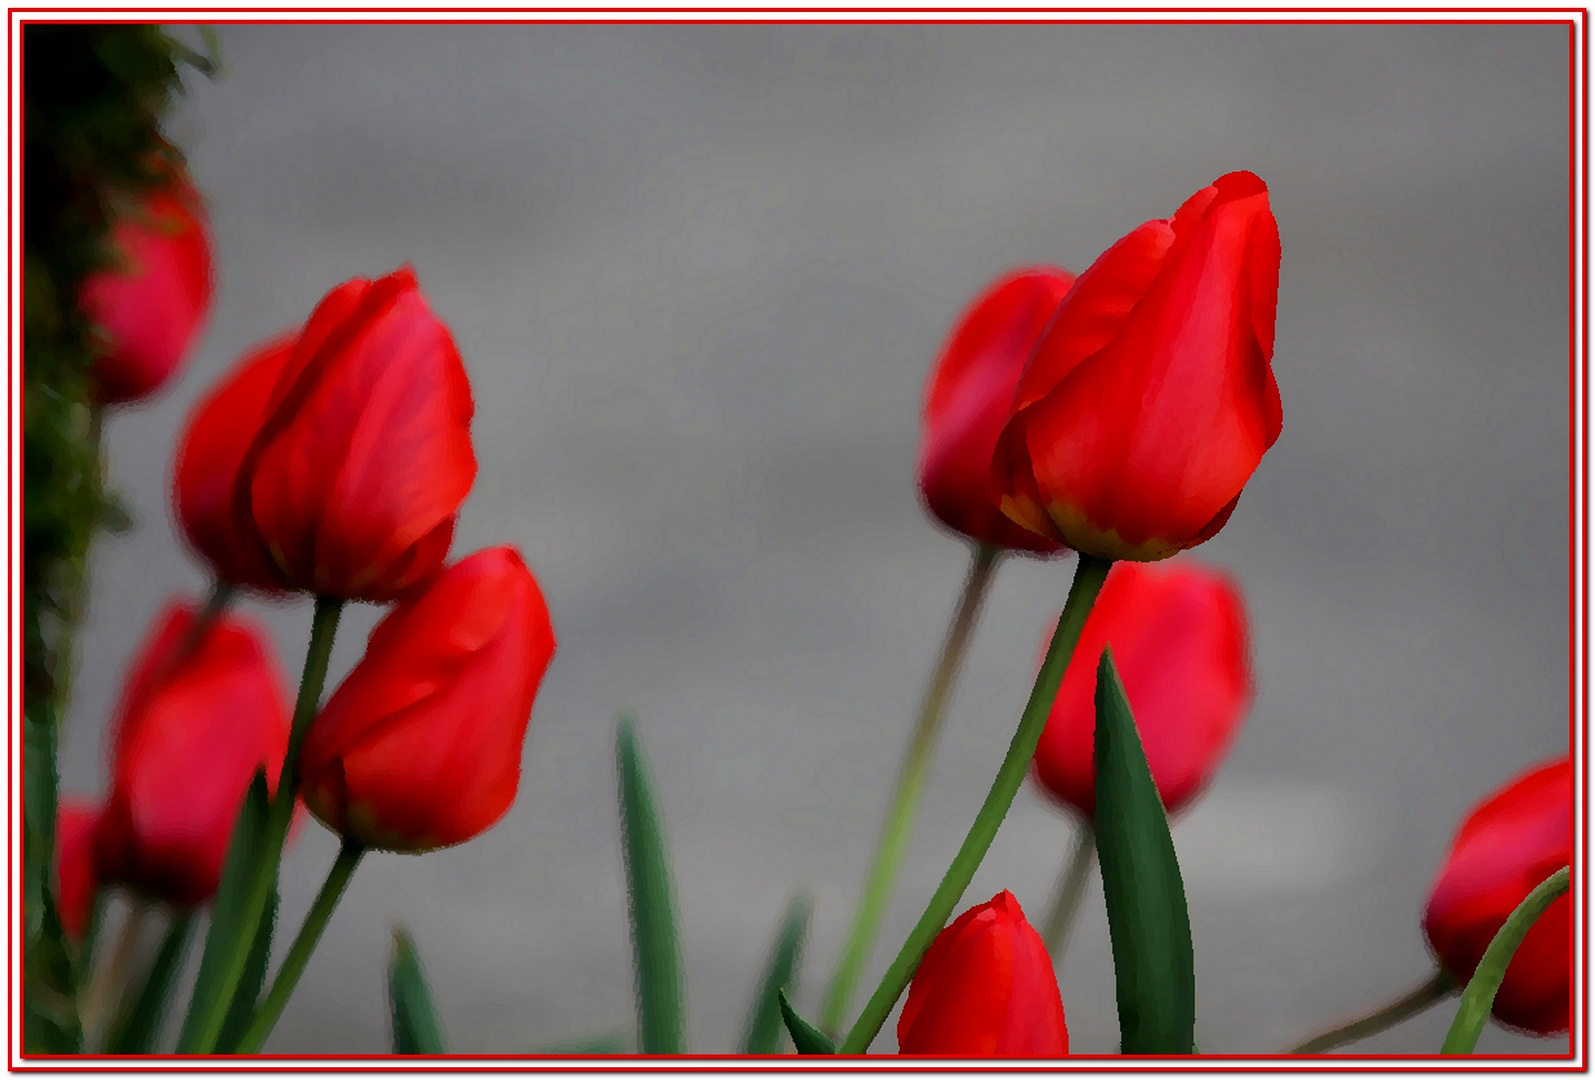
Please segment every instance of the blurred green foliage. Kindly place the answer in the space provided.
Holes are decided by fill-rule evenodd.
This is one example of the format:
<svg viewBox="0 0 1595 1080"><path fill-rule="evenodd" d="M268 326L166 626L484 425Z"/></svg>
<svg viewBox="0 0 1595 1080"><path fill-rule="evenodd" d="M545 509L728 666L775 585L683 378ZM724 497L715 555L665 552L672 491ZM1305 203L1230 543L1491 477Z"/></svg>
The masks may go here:
<svg viewBox="0 0 1595 1080"><path fill-rule="evenodd" d="M95 529L127 520L105 483L100 461L98 408L92 400L89 326L76 301L86 275L111 261L106 235L121 206L169 180L182 157L163 137L158 123L181 88L180 64L207 62L151 25L24 24L22 51L24 94L23 201L24 258L23 451L23 545L26 1008L24 1050L31 1053L70 1053L82 1050L69 945L62 937L49 886L56 808L56 743L70 676L72 633L84 605L88 552Z"/></svg>

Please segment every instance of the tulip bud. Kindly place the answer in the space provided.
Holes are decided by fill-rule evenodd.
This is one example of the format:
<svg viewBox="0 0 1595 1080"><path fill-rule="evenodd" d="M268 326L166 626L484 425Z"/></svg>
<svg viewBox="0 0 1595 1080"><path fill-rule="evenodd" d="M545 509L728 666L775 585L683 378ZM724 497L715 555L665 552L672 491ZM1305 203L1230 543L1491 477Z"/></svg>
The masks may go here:
<svg viewBox="0 0 1595 1080"><path fill-rule="evenodd" d="M1281 405L1271 366L1281 245L1263 181L1248 172L1227 174L1190 198L1170 220L1146 222L1099 257L1070 290L1019 383L1012 416L999 439L994 475L1003 512L1023 526L1082 552L1110 559L1158 560L1208 540L1226 523L1246 483L1281 430Z"/></svg>
<svg viewBox="0 0 1595 1080"><path fill-rule="evenodd" d="M220 581L267 590L281 589L281 574L269 558L250 521L240 525L235 514L234 488L248 448L261 426L273 387L292 355L298 334L287 334L256 347L193 409L180 439L173 485L174 514L188 543L212 565Z"/></svg>
<svg viewBox="0 0 1595 1080"><path fill-rule="evenodd" d="M1002 514L992 475L993 457L1000 432L1008 418L1020 375L1074 279L1067 271L1043 267L1012 273L992 285L965 311L934 367L926 387L919 466L919 486L929 510L948 527L980 543L1042 554L1057 553L1060 544L1017 525Z"/></svg>
<svg viewBox="0 0 1595 1080"><path fill-rule="evenodd" d="M98 808L80 801L62 800L58 814L55 839L55 866L57 910L65 933L76 942L82 940L89 924L99 883L99 876L95 861L95 842L100 813Z"/></svg>
<svg viewBox="0 0 1595 1080"><path fill-rule="evenodd" d="M467 376L449 331L432 313L408 267L377 281L353 280L333 290L313 312L275 384L260 429L245 454L235 489L234 517L242 533L254 529L285 586L346 599L386 601L436 573L447 554L458 508L471 488L477 469L468 429L474 408Z"/></svg>
<svg viewBox="0 0 1595 1080"><path fill-rule="evenodd" d="M184 177L166 189L156 191L115 221L109 238L116 264L87 277L80 292L80 304L94 328L96 398L104 403L128 402L153 392L171 376L189 351L211 302L213 287L208 227L199 196Z"/></svg>
<svg viewBox="0 0 1595 1080"><path fill-rule="evenodd" d="M263 632L239 616L217 616L193 642L194 606L170 604L129 670L112 729L112 788L97 835L96 851L106 881L126 884L177 905L205 902L216 890L229 839L247 788L257 770L264 768L270 788L275 785L287 747L290 713L279 667Z"/></svg>
<svg viewBox="0 0 1595 1080"><path fill-rule="evenodd" d="M1538 884L1571 861L1573 778L1570 758L1532 768L1476 806L1464 821L1432 889L1423 922L1424 932L1442 967L1461 983L1470 979L1490 942L1509 916ZM1557 898L1530 929L1510 963L1491 1010L1496 1019L1507 1025L1545 1036L1569 1029L1573 943L1571 893Z"/></svg>
<svg viewBox="0 0 1595 1080"><path fill-rule="evenodd" d="M1105 646L1111 645L1154 782L1169 815L1178 811L1202 791L1222 761L1251 704L1253 695L1247 617L1238 587L1223 573L1184 560L1163 569L1129 562L1114 564L1086 622L1035 753L1035 777L1049 794L1090 818L1095 811L1095 697L1097 664Z"/></svg>
<svg viewBox="0 0 1595 1080"><path fill-rule="evenodd" d="M1052 962L1040 937L1026 920L1016 898L1007 890L964 913L936 937L914 976L897 1027L900 1053L907 1055L1001 1057L1060 1057L1068 1054L1068 1031Z"/></svg>
<svg viewBox="0 0 1595 1080"><path fill-rule="evenodd" d="M305 739L300 759L303 798L313 814L335 831L370 847L416 853L462 842L488 829L510 808L518 786L522 748L536 691L556 645L549 615L537 583L513 547L480 551L447 568L423 589L405 596L372 631L364 657L327 703Z"/></svg>

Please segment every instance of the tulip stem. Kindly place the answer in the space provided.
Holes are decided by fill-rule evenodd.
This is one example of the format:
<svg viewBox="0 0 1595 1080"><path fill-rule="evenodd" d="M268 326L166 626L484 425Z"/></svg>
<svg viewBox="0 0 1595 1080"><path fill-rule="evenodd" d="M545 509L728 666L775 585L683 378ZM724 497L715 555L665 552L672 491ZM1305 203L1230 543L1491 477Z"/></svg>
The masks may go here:
<svg viewBox="0 0 1595 1080"><path fill-rule="evenodd" d="M923 699L918 718L899 770L887 815L877 845L874 861L843 951L820 1012L819 1027L833 1036L839 1029L875 940L911 833L918 802L934 756L940 729L968 644L1002 551L994 545L976 544L973 549L966 582Z"/></svg>
<svg viewBox="0 0 1595 1080"><path fill-rule="evenodd" d="M1321 1054L1339 1046L1377 1033L1399 1024L1458 992L1459 988L1455 980L1442 969L1437 969L1432 977L1399 998L1358 1019L1316 1036L1289 1052L1294 1055L1310 1055Z"/></svg>
<svg viewBox="0 0 1595 1080"><path fill-rule="evenodd" d="M1082 898L1096 852L1095 831L1090 821L1081 823L1071 857L1060 875L1053 903L1044 921L1041 937L1055 968L1061 963L1075 916Z"/></svg>
<svg viewBox="0 0 1595 1080"><path fill-rule="evenodd" d="M922 958L956 907L994 838L1025 777L1060 684L1077 645L1086 618L1108 574L1113 561L1081 553L1066 604L1007 753L970 830L924 912L839 1049L838 1054L862 1055L869 1047L914 974Z"/></svg>
<svg viewBox="0 0 1595 1080"><path fill-rule="evenodd" d="M280 775L276 800L291 803L297 792L297 759L299 750L317 714L328 668L334 639L343 603L341 598L322 595L316 598L311 636L295 707L287 750Z"/></svg>
<svg viewBox="0 0 1595 1080"><path fill-rule="evenodd" d="M365 850L364 845L345 839L331 868L284 960L266 996L252 1018L235 1051L240 1054L256 1054L279 1018Z"/></svg>

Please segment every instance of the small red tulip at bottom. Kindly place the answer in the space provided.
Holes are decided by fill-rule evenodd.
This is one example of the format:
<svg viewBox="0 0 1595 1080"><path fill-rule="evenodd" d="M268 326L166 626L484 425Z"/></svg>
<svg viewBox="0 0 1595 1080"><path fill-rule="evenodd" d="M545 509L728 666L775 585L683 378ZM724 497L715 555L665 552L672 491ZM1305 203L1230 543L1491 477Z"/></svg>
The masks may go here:
<svg viewBox="0 0 1595 1080"><path fill-rule="evenodd" d="M941 932L928 950L912 982L896 1029L901 1055L1004 1057L1060 1057L1068 1054L1068 1031L1052 962L1038 933L1028 924L1015 897L1006 890L988 902L968 910Z"/></svg>
<svg viewBox="0 0 1595 1080"><path fill-rule="evenodd" d="M1461 982L1470 979L1490 942L1512 912L1538 884L1571 861L1573 796L1571 760L1563 759L1527 771L1474 808L1462 825L1431 892L1424 919L1424 931L1443 968ZM1491 1010L1496 1019L1507 1025L1545 1036L1569 1029L1573 943L1571 893L1558 897L1531 928L1510 963Z"/></svg>
<svg viewBox="0 0 1595 1080"><path fill-rule="evenodd" d="M95 837L100 817L99 809L87 803L65 800L61 804L56 826L55 855L56 895L58 913L64 930L71 939L81 941L88 927L99 882L94 850Z"/></svg>

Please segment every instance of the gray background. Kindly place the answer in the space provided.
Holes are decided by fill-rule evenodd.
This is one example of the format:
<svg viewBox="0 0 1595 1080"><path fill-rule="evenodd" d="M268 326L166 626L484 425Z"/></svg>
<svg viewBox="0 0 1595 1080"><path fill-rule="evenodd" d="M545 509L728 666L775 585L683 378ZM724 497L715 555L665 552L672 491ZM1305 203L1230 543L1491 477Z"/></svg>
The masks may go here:
<svg viewBox="0 0 1595 1080"><path fill-rule="evenodd" d="M1267 179L1284 244L1275 363L1285 426L1223 534L1192 555L1239 576L1255 623L1257 705L1216 785L1174 831L1187 876L1198 962L1200 1043L1211 1052L1269 1053L1409 987L1431 966L1417 921L1433 875L1465 809L1525 766L1566 752L1568 736L1568 32L1514 26L222 27L224 77L193 80L170 126L211 206L219 280L202 346L163 398L109 419L110 471L139 515L135 532L99 543L63 767L65 790L86 795L104 785L103 727L127 658L170 592L203 588L203 570L177 544L165 503L173 434L195 398L249 345L298 321L338 281L410 264L457 339L475 387L478 474L454 550L515 542L546 589L560 644L534 710L518 803L481 839L421 858L375 853L359 871L267 1050L382 1053L388 1042L383 972L393 923L414 929L453 1049L507 1054L634 1024L613 773L614 715L634 706L657 779L676 869L694 1050L729 1052L783 904L800 888L817 904L801 1005L813 1011L837 956L916 700L965 570L965 546L933 526L916 502L913 471L922 380L951 322L972 294L1010 266L1051 261L1080 271L1114 239L1236 167ZM897 898L866 980L878 978L962 837L1003 753L1072 566L1016 559L1002 568L960 687ZM1073 827L1026 786L962 906L1009 887L1038 920ZM1117 1038L1106 918L1095 882L1060 977L1075 1049L1111 1053ZM332 836L308 824L285 865L284 925L296 927L336 850ZM310 617L303 603L246 606L274 631L285 674L299 670ZM1432 1053L1450 1017L1440 1008L1357 1049ZM377 609L346 615L333 676L355 663ZM1566 1039L1532 1040L1491 1028L1485 1052L1564 1052Z"/></svg>

